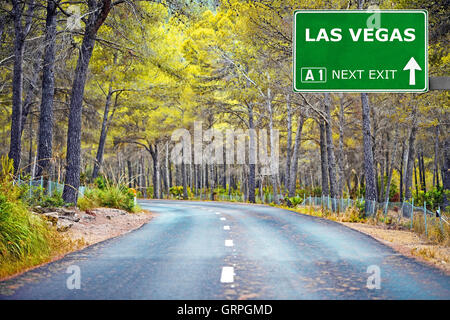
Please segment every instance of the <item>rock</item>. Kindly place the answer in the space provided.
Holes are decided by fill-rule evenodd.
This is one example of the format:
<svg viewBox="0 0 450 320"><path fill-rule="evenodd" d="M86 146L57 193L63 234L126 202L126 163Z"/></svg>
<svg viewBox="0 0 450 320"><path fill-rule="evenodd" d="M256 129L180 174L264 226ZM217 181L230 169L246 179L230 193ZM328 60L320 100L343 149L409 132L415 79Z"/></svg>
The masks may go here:
<svg viewBox="0 0 450 320"><path fill-rule="evenodd" d="M94 216L95 218L96 214L95 212L90 210L89 210L84 211L87 212L85 213L91 216Z"/></svg>
<svg viewBox="0 0 450 320"><path fill-rule="evenodd" d="M76 214L76 210L72 209L65 208L61 207L62 208L58 208L54 211L57 211L60 215L67 216L74 216Z"/></svg>
<svg viewBox="0 0 450 320"><path fill-rule="evenodd" d="M36 210L34 211L41 214L46 212L44 210L44 209L40 206L37 206L32 209Z"/></svg>
<svg viewBox="0 0 450 320"><path fill-rule="evenodd" d="M68 221L63 220L59 220L57 224L57 231L60 232L65 232L69 230L73 225L73 223Z"/></svg>
<svg viewBox="0 0 450 320"><path fill-rule="evenodd" d="M77 213L76 214L76 210L64 208L55 208L55 210L57 213L60 219L64 219L69 220L75 222L79 222L80 220Z"/></svg>
<svg viewBox="0 0 450 320"><path fill-rule="evenodd" d="M83 215L82 218L83 220L87 221L91 221L96 219L96 217L91 215L85 214L87 215Z"/></svg>
<svg viewBox="0 0 450 320"><path fill-rule="evenodd" d="M60 214L59 218L62 219L63 219L75 222L79 222L80 221L80 217L79 219L78 214L74 214L73 216L67 216L65 215L61 216Z"/></svg>
<svg viewBox="0 0 450 320"><path fill-rule="evenodd" d="M111 220L111 216L110 215L106 215L106 218L109 220Z"/></svg>
<svg viewBox="0 0 450 320"><path fill-rule="evenodd" d="M47 213L44 213L43 215L44 219L52 223L53 226L56 226L59 220L59 217L57 212L51 212Z"/></svg>
<svg viewBox="0 0 450 320"><path fill-rule="evenodd" d="M58 212L58 208L44 207L40 206L36 206L32 209L36 212L42 214L54 212Z"/></svg>

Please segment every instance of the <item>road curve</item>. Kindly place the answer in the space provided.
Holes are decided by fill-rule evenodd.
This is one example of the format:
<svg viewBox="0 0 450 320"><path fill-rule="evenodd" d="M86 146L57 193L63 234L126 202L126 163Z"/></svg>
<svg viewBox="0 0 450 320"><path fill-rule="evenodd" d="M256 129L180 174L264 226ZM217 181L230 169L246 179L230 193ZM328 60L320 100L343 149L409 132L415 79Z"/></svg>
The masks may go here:
<svg viewBox="0 0 450 320"><path fill-rule="evenodd" d="M71 254L60 260L0 283L0 299L450 299L450 278L441 271L401 255L370 237L335 222L267 206L212 202L146 200L139 203L142 207L158 214L153 220L136 231L92 246ZM80 267L80 289L68 289L67 282L74 277L71 266ZM379 281L373 280L379 270Z"/></svg>

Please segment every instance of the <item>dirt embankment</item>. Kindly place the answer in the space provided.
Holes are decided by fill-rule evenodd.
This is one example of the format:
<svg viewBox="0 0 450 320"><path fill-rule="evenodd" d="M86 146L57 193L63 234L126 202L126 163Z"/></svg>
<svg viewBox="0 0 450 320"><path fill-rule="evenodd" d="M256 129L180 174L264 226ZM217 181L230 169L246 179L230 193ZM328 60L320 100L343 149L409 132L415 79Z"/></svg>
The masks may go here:
<svg viewBox="0 0 450 320"><path fill-rule="evenodd" d="M381 242L391 247L398 252L406 256L412 257L421 261L439 268L449 275L450 275L450 247L429 243L413 232L405 230L390 229L386 226L380 225L374 225L359 223L339 222L351 228L369 235Z"/></svg>
<svg viewBox="0 0 450 320"><path fill-rule="evenodd" d="M152 219L153 214L147 211L131 214L119 209L103 208L96 208L98 209L89 210L79 213L80 217L80 221L73 224L71 228L66 232L67 236L73 240L83 240L86 246L90 245L118 236L136 229L140 227Z"/></svg>

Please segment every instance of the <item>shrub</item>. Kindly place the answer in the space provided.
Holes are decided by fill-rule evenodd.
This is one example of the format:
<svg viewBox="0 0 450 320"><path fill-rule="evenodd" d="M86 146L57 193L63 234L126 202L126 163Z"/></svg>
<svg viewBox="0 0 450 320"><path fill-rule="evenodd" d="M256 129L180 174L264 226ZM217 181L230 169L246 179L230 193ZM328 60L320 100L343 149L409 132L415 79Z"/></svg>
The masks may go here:
<svg viewBox="0 0 450 320"><path fill-rule="evenodd" d="M427 206L427 208L436 209L443 201L443 190L442 186L438 187L434 187L425 193L423 190L419 190L419 191L418 195L414 193L414 199L416 206L423 206L424 202L426 202Z"/></svg>
<svg viewBox="0 0 450 320"><path fill-rule="evenodd" d="M286 203L289 207L296 207L303 202L303 198L299 196L295 196L297 197L287 197L284 199Z"/></svg>
<svg viewBox="0 0 450 320"><path fill-rule="evenodd" d="M103 189L96 188L92 189L87 189L84 194L84 196L79 199L77 205L82 210L86 210L91 209L97 207L104 207L115 208L125 210L129 212L136 212L141 209L134 203L134 198L135 194L131 190L124 186L107 185L107 183Z"/></svg>
<svg viewBox="0 0 450 320"><path fill-rule="evenodd" d="M170 194L178 199L181 199L183 196L183 186L171 186L169 190Z"/></svg>
<svg viewBox="0 0 450 320"><path fill-rule="evenodd" d="M20 186L20 199L29 206L32 207L38 206L45 207L61 207L66 205L62 197L62 192L55 191L50 195L46 194L46 189L39 186L37 187L32 187L31 197L29 190L30 188L28 184L24 184Z"/></svg>
<svg viewBox="0 0 450 320"><path fill-rule="evenodd" d="M363 222L364 220L364 218L362 216L361 211L359 208L351 207L345 212L342 221L347 222Z"/></svg>
<svg viewBox="0 0 450 320"><path fill-rule="evenodd" d="M107 183L106 182L105 178L102 176L98 176L95 180L94 182L98 189L103 189L105 188Z"/></svg>

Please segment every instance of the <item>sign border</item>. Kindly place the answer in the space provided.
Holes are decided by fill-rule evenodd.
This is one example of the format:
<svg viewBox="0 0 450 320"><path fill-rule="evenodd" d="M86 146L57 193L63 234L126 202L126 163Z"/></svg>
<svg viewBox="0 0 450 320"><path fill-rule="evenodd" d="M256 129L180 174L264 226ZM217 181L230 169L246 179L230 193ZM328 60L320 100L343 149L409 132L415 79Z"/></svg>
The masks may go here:
<svg viewBox="0 0 450 320"><path fill-rule="evenodd" d="M428 66L428 11L424 9L397 10L391 9L357 10L354 9L350 10L333 10L319 9L315 10L311 9L298 9L293 11L293 38L292 42L293 48L293 87L292 85L293 92L324 92L322 93L331 92L372 92L385 93L390 92L399 93L403 92L416 93L424 93L429 91ZM296 61L295 57L296 49L296 15L300 13L343 13L341 12L352 13L366 13L370 12L391 13L422 13L425 17L425 52L425 87L421 89L296 89Z"/></svg>

